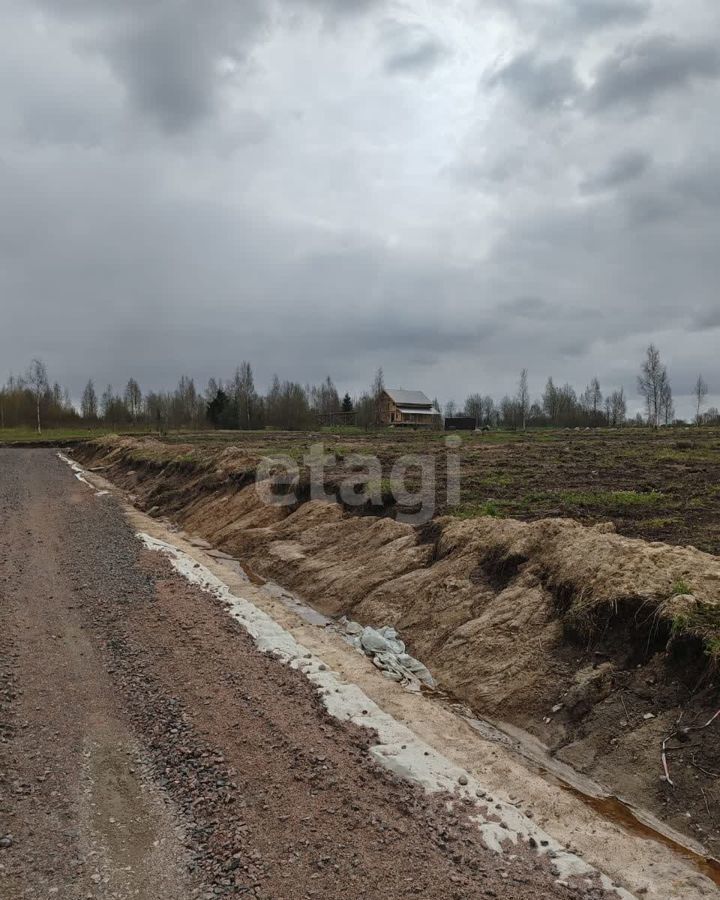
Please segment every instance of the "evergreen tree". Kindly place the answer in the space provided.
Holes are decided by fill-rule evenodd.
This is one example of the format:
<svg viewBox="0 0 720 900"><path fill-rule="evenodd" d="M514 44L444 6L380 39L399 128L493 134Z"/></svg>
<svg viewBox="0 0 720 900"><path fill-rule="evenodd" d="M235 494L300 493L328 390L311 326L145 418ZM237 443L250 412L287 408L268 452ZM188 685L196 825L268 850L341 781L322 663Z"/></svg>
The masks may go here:
<svg viewBox="0 0 720 900"><path fill-rule="evenodd" d="M226 422L230 406L230 399L226 393L220 388L218 388L216 395L207 405L207 418L215 428L222 427Z"/></svg>

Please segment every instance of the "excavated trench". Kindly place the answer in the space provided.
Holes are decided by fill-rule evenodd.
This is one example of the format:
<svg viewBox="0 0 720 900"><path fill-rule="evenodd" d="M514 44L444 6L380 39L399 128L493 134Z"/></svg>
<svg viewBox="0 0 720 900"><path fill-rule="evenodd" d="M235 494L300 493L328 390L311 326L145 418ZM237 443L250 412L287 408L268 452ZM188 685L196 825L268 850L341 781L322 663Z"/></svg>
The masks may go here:
<svg viewBox="0 0 720 900"><path fill-rule="evenodd" d="M715 623L720 604L720 559L696 550L619 537L609 525L587 527L570 520L551 519L533 523L485 518L463 521L446 516L416 528L387 516L357 516L337 504L300 498L292 508L266 504L255 488L253 468L226 451L207 460L178 460L157 442L108 438L74 449L76 458L129 492L137 507L167 519L238 562L253 580L274 582L291 592L315 615L333 620L345 615L364 624L397 627L412 654L428 665L442 690L468 708L469 715L511 734L519 753L605 816L640 834L656 837L694 857L705 873L720 885L720 869L712 857L720 855L720 740L720 719L711 727L684 732L682 728L707 721L720 705L716 660L712 656ZM673 786L665 779L660 756L663 738L678 731L667 751Z"/></svg>

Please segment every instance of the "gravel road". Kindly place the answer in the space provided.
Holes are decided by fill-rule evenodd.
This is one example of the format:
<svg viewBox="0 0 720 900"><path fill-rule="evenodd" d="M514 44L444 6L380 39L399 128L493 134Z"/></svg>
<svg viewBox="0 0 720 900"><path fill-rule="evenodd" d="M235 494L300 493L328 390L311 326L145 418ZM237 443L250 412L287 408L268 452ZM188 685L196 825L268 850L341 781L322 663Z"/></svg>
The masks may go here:
<svg viewBox="0 0 720 900"><path fill-rule="evenodd" d="M332 898L601 898L599 888L557 885L546 860L525 846L501 857L486 849L468 818L377 767L367 752L373 734L329 717L303 675L258 652L247 635L212 598L176 574L164 557L144 550L127 525L122 510L110 496L95 497L50 450L0 449L0 898L184 900L191 897Z"/></svg>

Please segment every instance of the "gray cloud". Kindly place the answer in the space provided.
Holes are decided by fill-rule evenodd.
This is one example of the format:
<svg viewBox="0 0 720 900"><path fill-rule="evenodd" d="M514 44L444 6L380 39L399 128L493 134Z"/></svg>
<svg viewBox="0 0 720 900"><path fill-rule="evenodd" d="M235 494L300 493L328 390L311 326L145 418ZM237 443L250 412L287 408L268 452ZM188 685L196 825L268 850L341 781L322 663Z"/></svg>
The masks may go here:
<svg viewBox="0 0 720 900"><path fill-rule="evenodd" d="M204 381L230 372L241 358L252 359L261 388L274 374L309 382L331 373L341 389L360 390L381 364L388 382L459 400L474 389L500 396L515 391L519 369L528 366L534 393L550 375L581 387L596 373L606 389L625 383L632 406L636 366L649 339L660 345L678 391L699 369L720 388L717 358L717 285L720 281L720 169L718 162L720 84L714 50L699 34L716 34L719 18L716 0L689 0L674 41L647 38L669 27L662 4L615 0L523 0L488 28L475 0L440 5L371 0L285 0L191 3L187 0L6 0L0 6L0 283L5 325L0 332L0 358L5 370L21 371L35 354L78 396L87 377L121 386L131 374L146 388L169 388L183 370Z"/></svg>
<svg viewBox="0 0 720 900"><path fill-rule="evenodd" d="M648 17L652 8L649 0L576 0L570 6L574 18L579 27L583 29L597 29L611 26L639 24L645 21Z"/></svg>
<svg viewBox="0 0 720 900"><path fill-rule="evenodd" d="M131 105L172 134L193 127L217 110L221 91L232 82L234 74L243 68L250 51L270 24L274 4L260 0L205 0L199 3L194 0L130 0L121 4L107 0L38 0L46 10L84 26L83 42L104 56L124 88ZM364 13L376 6L379 0L277 0L279 11L317 11L330 21Z"/></svg>
<svg viewBox="0 0 720 900"><path fill-rule="evenodd" d="M553 306L542 298L530 296L521 296L504 302L498 306L498 312L502 315L506 315L517 316L521 318L533 319L550 314L553 310Z"/></svg>
<svg viewBox="0 0 720 900"><path fill-rule="evenodd" d="M640 151L628 151L620 154L612 159L603 169L588 177L581 183L580 188L585 193L594 193L612 189L639 179L649 168L651 164L651 159L649 155Z"/></svg>
<svg viewBox="0 0 720 900"><path fill-rule="evenodd" d="M171 133L188 129L216 110L219 93L227 76L221 64L242 65L261 28L268 20L268 8L259 0L203 0L202 4L187 0L133 0L119 5L108 0L70 0L37 0L43 8L78 28L77 43L98 53L105 58L124 89L132 107Z"/></svg>
<svg viewBox="0 0 720 900"><path fill-rule="evenodd" d="M572 58L567 56L551 59L540 58L535 52L526 52L517 56L508 63L488 73L483 80L485 86L491 88L502 86L516 96L527 107L540 110L560 107L574 99L582 88L576 75Z"/></svg>
<svg viewBox="0 0 720 900"><path fill-rule="evenodd" d="M696 81L720 78L720 51L715 40L684 40L663 36L654 36L640 39L632 43L621 45L599 66L594 83L588 94L588 104L591 109L603 110L620 105L644 106L658 96L668 91L681 89Z"/></svg>
<svg viewBox="0 0 720 900"><path fill-rule="evenodd" d="M611 28L641 24L649 18L652 8L651 0L565 0L561 4L555 0L484 0L482 5L502 12L516 20L522 28L530 26L535 33L547 36L571 35L576 36Z"/></svg>
<svg viewBox="0 0 720 900"><path fill-rule="evenodd" d="M447 56L447 50L444 44L423 27L393 21L384 23L383 32L383 40L387 53L383 67L388 73L395 74L423 75L431 70Z"/></svg>

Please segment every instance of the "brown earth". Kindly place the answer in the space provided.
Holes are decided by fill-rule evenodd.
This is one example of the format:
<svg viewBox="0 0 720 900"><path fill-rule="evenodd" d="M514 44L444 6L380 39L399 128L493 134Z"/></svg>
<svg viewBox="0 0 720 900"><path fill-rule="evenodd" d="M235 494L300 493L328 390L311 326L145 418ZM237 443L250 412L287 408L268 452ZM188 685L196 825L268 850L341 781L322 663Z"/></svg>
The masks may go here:
<svg viewBox="0 0 720 900"><path fill-rule="evenodd" d="M352 454L375 454L382 464L384 478L389 483L392 463L403 454L417 454L432 460L437 484L435 513L473 518L483 514L527 520L566 516L585 523L612 522L619 534L681 545L689 544L711 553L720 554L720 428L686 426L651 430L640 428L573 430L567 429L457 434L461 469L461 493L459 505L448 507L446 489L447 459L444 433L382 431L365 434L220 432L168 435L156 450L157 455L212 469L220 459L225 467L230 459L236 471L253 471L262 456L284 454L299 462L312 445L322 444L326 453L336 456L336 465L327 468L327 490L335 490L345 477ZM392 498L386 489L383 496L385 507L371 512L395 512ZM407 486L417 487L411 470Z"/></svg>
<svg viewBox="0 0 720 900"><path fill-rule="evenodd" d="M712 727L682 733L682 728L706 723L720 704L716 661L720 599L720 559L692 548L653 544L616 535L612 526L587 527L574 521L557 519L526 523L512 520L441 518L419 529L382 517L349 515L337 504L310 502L284 509L263 504L249 481L244 449L211 450L201 466L195 458L177 459L165 444L111 441L83 449L80 456L130 491L140 507L168 515L187 529L234 555L258 575L275 580L299 593L308 603L331 615L347 614L367 624L398 626L413 653L429 665L444 689L469 704L476 713L520 725L541 738L557 756L606 785L610 791L652 811L680 831L688 833L717 855L720 839L716 810L720 799L720 719ZM678 729L681 735L669 742L669 762L674 788L664 780L660 757L662 739Z"/></svg>
<svg viewBox="0 0 720 900"><path fill-rule="evenodd" d="M600 898L597 888L561 886L530 846L517 848L509 858L488 851L461 810L449 811L444 798L431 798L378 767L366 751L373 734L330 718L306 678L256 650L250 639L213 598L178 576L163 557L142 550L112 497L96 497L48 450L0 450L0 639L2 683L0 717L0 897L9 900L40 897L184 900L189 897L248 896L275 898L397 897Z"/></svg>

